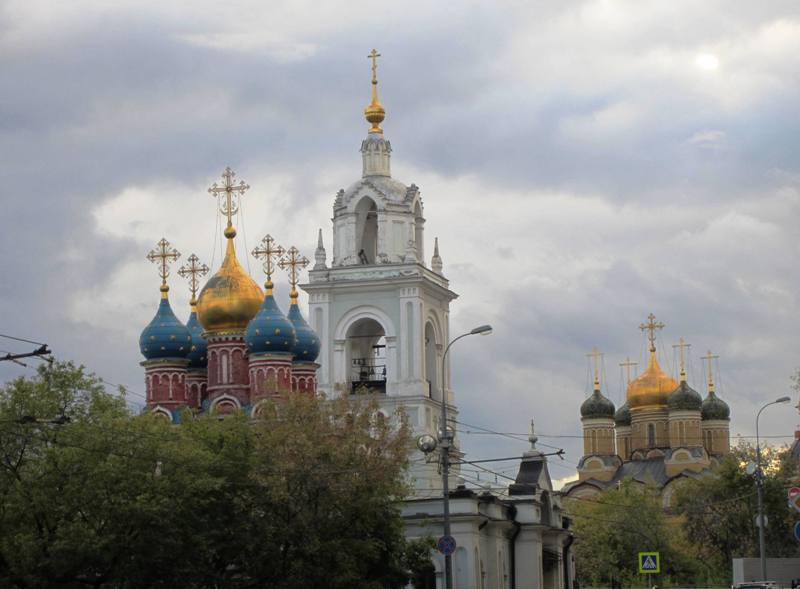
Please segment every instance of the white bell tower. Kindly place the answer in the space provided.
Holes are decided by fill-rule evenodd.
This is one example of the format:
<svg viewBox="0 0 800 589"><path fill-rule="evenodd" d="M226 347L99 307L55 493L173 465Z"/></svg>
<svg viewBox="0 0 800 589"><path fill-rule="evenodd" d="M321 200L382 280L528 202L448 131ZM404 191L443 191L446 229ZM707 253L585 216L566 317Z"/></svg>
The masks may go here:
<svg viewBox="0 0 800 589"><path fill-rule="evenodd" d="M333 259L328 267L320 231L314 266L309 273L309 283L301 287L309 294L309 319L321 342L318 376L318 390L330 396L369 395L376 398L387 417L400 407L405 411L416 436L426 433L437 436L442 395L446 397L451 418L457 417L449 376L449 366L442 368L442 355L449 338L449 303L456 298L443 274L437 242L430 269L424 262L424 228L423 205L417 185L406 186L391 177L390 166L391 147L380 126L386 113L378 100L375 59L378 55L373 51L372 101L365 111L366 118L372 125L362 145L362 177L348 188L337 193L333 207ZM425 464L420 453L416 453L411 474L417 493L440 494L441 480L435 463Z"/></svg>

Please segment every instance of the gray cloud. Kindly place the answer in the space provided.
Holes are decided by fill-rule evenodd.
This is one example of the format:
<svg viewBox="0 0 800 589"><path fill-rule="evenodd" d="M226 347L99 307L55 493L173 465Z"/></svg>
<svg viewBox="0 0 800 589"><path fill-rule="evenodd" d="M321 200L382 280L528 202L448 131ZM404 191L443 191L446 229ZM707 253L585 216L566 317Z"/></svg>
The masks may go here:
<svg viewBox="0 0 800 589"><path fill-rule="evenodd" d="M136 335L155 310L155 276L142 256L165 233L186 253L211 254L214 209L203 190L225 165L232 165L254 186L247 200L249 244L268 230L310 252L320 226L330 246L330 208L334 192L359 176L358 147L367 127L360 116L369 94L366 54L373 45L382 51L380 93L389 113L384 126L394 147L395 176L422 186L429 239L438 234L447 273L461 297L453 306L453 332L492 320L494 336L460 344L453 359L463 422L523 433L533 416L544 434L579 434L578 407L588 390L586 353L596 344L606 352L607 389L613 401L621 398L619 362L628 354L642 362L638 324L652 309L669 324L662 337L665 365L673 357L669 345L682 335L692 342L694 385L702 390L701 351L719 350L723 396L733 404L733 431L751 435L753 408L787 389L798 325L797 222L800 206L797 105L800 16L795 3L680 3L642 2L508 3L447 10L422 3L375 12L367 3L310 8L288 1L267 11L257 2L242 1L221 13L205 3L117 3L109 8L89 1L57 9L33 2L8 3L0 14L0 185L6 220L0 243L6 253L0 299L4 313L1 331L48 342L61 354L83 361L110 380L142 389ZM526 445L507 438L463 433L463 444L472 456L515 453ZM789 434L797 414L789 407L763 416L769 430ZM581 455L579 439L542 437L541 442L566 447L572 461ZM704 53L718 58L718 69L702 69L696 59ZM23 368L4 364L0 378L25 372ZM175 306L185 314L186 303L176 294Z"/></svg>

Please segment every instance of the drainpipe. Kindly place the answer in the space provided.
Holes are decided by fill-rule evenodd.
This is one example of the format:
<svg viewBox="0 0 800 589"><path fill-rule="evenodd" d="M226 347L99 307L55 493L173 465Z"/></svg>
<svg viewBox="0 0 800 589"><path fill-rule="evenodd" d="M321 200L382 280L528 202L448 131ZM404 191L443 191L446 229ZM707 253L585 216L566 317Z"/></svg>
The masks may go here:
<svg viewBox="0 0 800 589"><path fill-rule="evenodd" d="M574 535L570 534L565 545L562 550L562 554L564 570L564 580L565 582L564 589L572 589L569 576L570 564L568 558L567 558L569 550L574 541Z"/></svg>
<svg viewBox="0 0 800 589"><path fill-rule="evenodd" d="M515 530L510 540L511 544L510 559L510 571L511 589L516 589L516 540L521 530L521 524L514 519L512 523L514 526ZM514 510L509 514L514 518L516 514L516 508L512 505L510 510Z"/></svg>

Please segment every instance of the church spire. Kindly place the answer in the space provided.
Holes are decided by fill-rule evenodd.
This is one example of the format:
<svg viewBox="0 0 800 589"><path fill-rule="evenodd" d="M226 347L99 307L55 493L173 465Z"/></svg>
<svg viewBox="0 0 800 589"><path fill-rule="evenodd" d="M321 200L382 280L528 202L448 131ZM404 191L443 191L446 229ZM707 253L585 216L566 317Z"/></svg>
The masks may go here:
<svg viewBox="0 0 800 589"><path fill-rule="evenodd" d="M372 91L371 102L365 110L365 118L371 125L369 132L370 134L375 133L380 134L384 133L379 124L385 119L385 110L378 99L377 84L377 58L381 56L376 49L372 49L371 53L367 57L372 60L372 82Z"/></svg>
<svg viewBox="0 0 800 589"><path fill-rule="evenodd" d="M603 354L595 347L587 356L592 358L594 371L594 380L593 384L595 392L600 390L600 362L602 358Z"/></svg>
<svg viewBox="0 0 800 589"><path fill-rule="evenodd" d="M167 283L167 278L169 274L169 266L171 262L176 261L181 255L164 237L157 243L157 247L148 253L147 259L153 263L158 264L159 268L158 273L162 280L160 288L161 296L164 299L168 298L169 287Z"/></svg>
<svg viewBox="0 0 800 589"><path fill-rule="evenodd" d="M385 119L385 110L378 99L377 86L377 59L380 55L374 48L368 57L372 60L372 101L364 111L366 120L371 124L367 137L362 143L361 149L362 157L362 177L380 176L391 177L390 166L391 143L383 138L383 131L379 124Z"/></svg>
<svg viewBox="0 0 800 589"><path fill-rule="evenodd" d="M713 360L720 358L718 355L712 355L712 352L709 350L707 355L700 359L708 361L708 393L711 394L715 392L715 388L713 374Z"/></svg>
<svg viewBox="0 0 800 589"><path fill-rule="evenodd" d="M650 344L649 348L650 354L650 365L657 364L656 355L656 347L655 343L656 339L655 331L665 328L663 322L655 322L656 316L651 312L648 316L648 322L640 324L639 328L643 331L649 331L648 337Z"/></svg>
<svg viewBox="0 0 800 589"><path fill-rule="evenodd" d="M681 336L678 344L674 344L673 348L679 348L680 372L680 382L686 382L685 357L685 348L689 348L692 344L687 344Z"/></svg>

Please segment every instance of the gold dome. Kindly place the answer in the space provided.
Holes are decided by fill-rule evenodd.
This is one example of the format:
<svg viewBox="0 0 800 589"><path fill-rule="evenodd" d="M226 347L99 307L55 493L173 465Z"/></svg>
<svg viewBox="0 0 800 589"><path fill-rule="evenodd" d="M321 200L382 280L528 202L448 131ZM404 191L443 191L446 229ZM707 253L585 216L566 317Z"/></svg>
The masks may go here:
<svg viewBox="0 0 800 589"><path fill-rule="evenodd" d="M226 254L220 269L204 286L197 300L197 316L206 332L243 331L249 322L257 313L264 299L263 291L241 266L236 256L233 243L234 230L228 228L225 233L227 240Z"/></svg>
<svg viewBox="0 0 800 589"><path fill-rule="evenodd" d="M655 351L651 350L649 363L647 369L637 378L628 385L627 394L627 402L631 408L666 406L668 396L679 386L675 380L661 370L657 360Z"/></svg>

